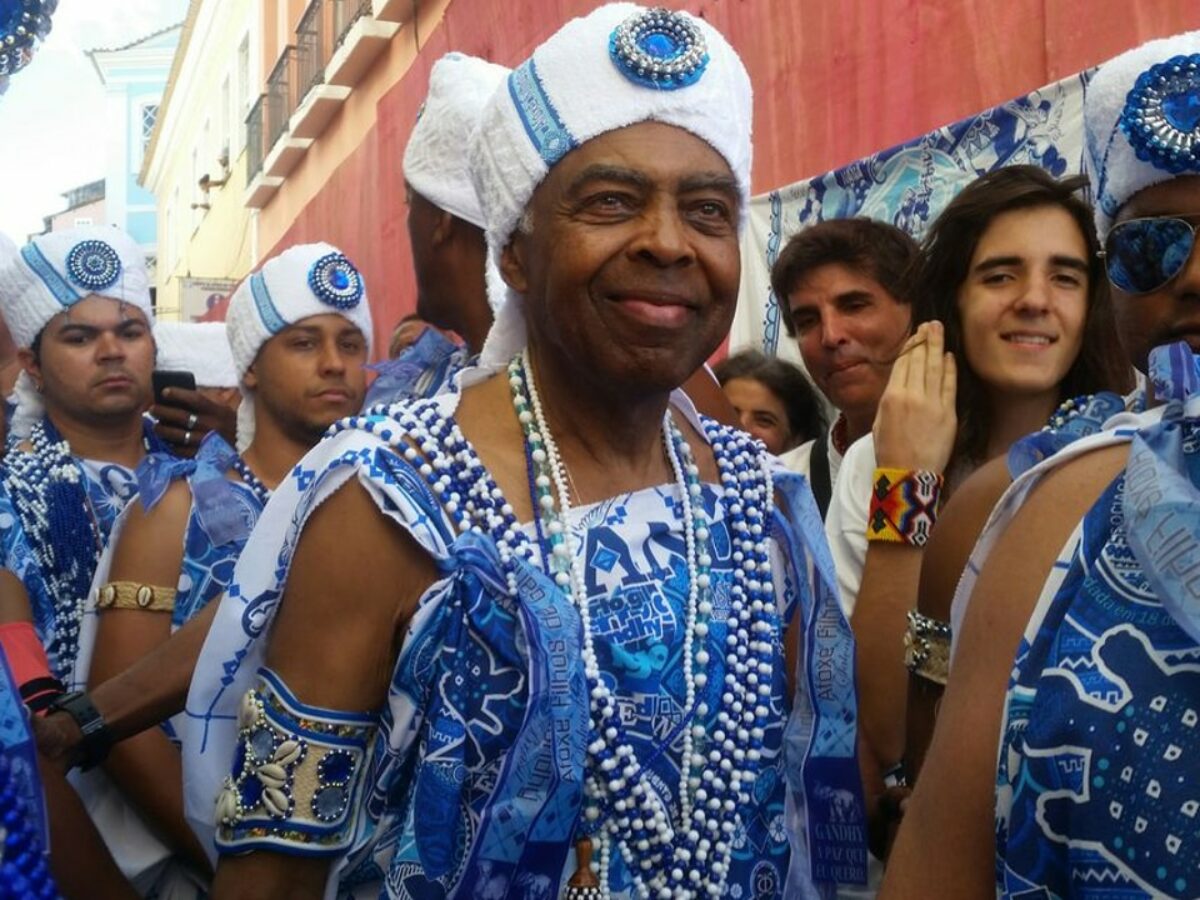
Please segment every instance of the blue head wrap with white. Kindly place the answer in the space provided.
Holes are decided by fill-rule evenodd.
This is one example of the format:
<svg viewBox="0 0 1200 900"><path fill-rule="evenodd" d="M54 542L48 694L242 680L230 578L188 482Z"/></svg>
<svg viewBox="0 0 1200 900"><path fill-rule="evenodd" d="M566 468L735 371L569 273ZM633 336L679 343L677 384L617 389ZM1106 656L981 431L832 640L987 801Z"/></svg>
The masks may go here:
<svg viewBox="0 0 1200 900"><path fill-rule="evenodd" d="M152 326L153 316L144 252L129 235L117 228L104 226L80 226L35 237L16 253L0 254L0 307L16 345L22 348L30 347L53 318L89 296L101 296L137 307ZM22 372L16 387L18 403L10 428L12 435L25 438L43 413L41 400L28 376Z"/></svg>
<svg viewBox="0 0 1200 900"><path fill-rule="evenodd" d="M1084 108L1086 140L1085 162L1094 195L1096 223L1102 241L1108 234L1121 207L1138 191L1181 175L1200 174L1200 30L1144 44L1104 64L1088 85Z"/></svg>
<svg viewBox="0 0 1200 900"><path fill-rule="evenodd" d="M516 68L489 101L471 144L471 170L486 219L489 245L496 258L509 241L534 192L555 164L574 148L605 133L649 120L672 125L694 134L722 154L738 183L744 220L750 192L752 97L750 78L736 52L715 28L689 13L645 8L631 3L613 3L568 23ZM482 353L481 365L502 366L525 345L525 332L520 297L510 290Z"/></svg>
<svg viewBox="0 0 1200 900"><path fill-rule="evenodd" d="M268 261L241 284L232 296L226 318L226 328L239 381L243 378L263 344L285 328L304 319L319 315L339 314L360 329L366 340L369 355L373 337L373 325L364 280L358 268L339 250L326 242L293 246ZM254 398L243 390L243 398L238 415L238 449L241 453L248 447L254 432Z"/></svg>

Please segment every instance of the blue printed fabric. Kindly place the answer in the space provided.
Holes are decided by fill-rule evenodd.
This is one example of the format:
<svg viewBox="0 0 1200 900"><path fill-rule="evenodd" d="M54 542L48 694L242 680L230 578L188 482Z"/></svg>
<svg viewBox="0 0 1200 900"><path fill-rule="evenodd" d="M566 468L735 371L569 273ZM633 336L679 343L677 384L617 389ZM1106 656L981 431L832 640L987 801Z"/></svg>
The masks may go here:
<svg viewBox="0 0 1200 900"><path fill-rule="evenodd" d="M183 459L161 454L148 455L135 473L134 488L144 508L153 509L173 483L185 478L193 495L183 538L183 559L172 618L172 629L181 627L227 589L237 560L262 510L263 503L243 480L228 477L237 454L218 433L212 432L205 438L193 459ZM95 591L107 582L113 553L118 542L124 520L123 515L113 527L110 541L99 562L81 630L79 658L72 689L85 690L95 640L97 611L95 604Z"/></svg>
<svg viewBox="0 0 1200 900"><path fill-rule="evenodd" d="M1158 421L1147 415L1140 430L1113 433L1111 443L1130 443L1130 463L1086 515L1057 562L1017 654L1004 715L997 780L997 876L1000 895L1007 898L1078 898L1116 900L1200 896L1200 634L1195 627L1197 574L1200 568L1200 401L1185 378Z"/></svg>
<svg viewBox="0 0 1200 900"><path fill-rule="evenodd" d="M75 659L59 659L53 650L60 617L66 614L78 620L83 614L83 597L76 610L67 610L52 596L34 552L31 541L22 525L12 497L0 486L0 565L12 572L22 581L28 594L37 635L50 654L51 669L56 677L68 681ZM118 515L137 488L133 471L118 464L74 458L87 492L90 512L101 540L106 542ZM89 515L89 510L81 510L80 515Z"/></svg>
<svg viewBox="0 0 1200 900"><path fill-rule="evenodd" d="M371 753L365 805L360 809L349 854L334 869L337 896L408 898L472 897L555 897L575 867L569 841L579 812L581 785L541 784L521 748L544 744L550 730L527 701L543 677L538 625L508 596L496 544L476 532L457 535L422 476L371 433L348 429L324 440L281 485L248 544L199 661L188 702L184 744L188 817L199 830L212 834L214 800L233 762L238 704L264 659L264 650L301 527L313 508L352 477L357 477L384 514L402 526L436 560L441 577L425 592L408 628ZM662 487L617 497L577 510L571 523L580 540L599 666L614 691L638 757L652 761L653 785L675 798L685 696L681 648L688 589L685 549L674 487ZM736 833L728 897L781 897L790 859L783 731L789 703L780 634L770 700L774 723L764 736L764 764ZM724 621L734 566L721 489L704 485L703 504L713 523L713 625L706 640L712 657L723 661ZM805 543L812 536L797 522L780 522L771 545L777 597L785 612L813 595ZM578 620L568 600L543 576L532 577L531 584L566 624ZM629 896L630 879L615 851L609 877L616 897ZM583 742L577 724L568 751L574 761L562 777L583 766ZM500 803L517 783L525 784L539 801ZM580 677L564 696L576 710L585 708ZM711 677L706 690L715 717L723 676ZM545 852L525 853L525 842L541 841Z"/></svg>
<svg viewBox="0 0 1200 900"><path fill-rule="evenodd" d="M370 366L378 374L367 393L364 408L407 400L428 398L447 390L454 389L456 376L464 369L475 364L475 359L466 347L450 340L435 327L426 329L414 343L395 358Z"/></svg>

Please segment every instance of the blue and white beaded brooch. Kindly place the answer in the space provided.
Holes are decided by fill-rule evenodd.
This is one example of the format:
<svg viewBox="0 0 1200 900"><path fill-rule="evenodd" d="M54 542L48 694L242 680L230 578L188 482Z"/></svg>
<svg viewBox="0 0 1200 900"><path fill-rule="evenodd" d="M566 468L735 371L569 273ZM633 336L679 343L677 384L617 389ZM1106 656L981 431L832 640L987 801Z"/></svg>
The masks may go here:
<svg viewBox="0 0 1200 900"><path fill-rule="evenodd" d="M1139 158L1173 174L1200 171L1200 53L1187 56L1179 56L1155 65L1140 75L1128 96L1119 123Z"/></svg>
<svg viewBox="0 0 1200 900"><path fill-rule="evenodd" d="M51 30L51 16L58 4L58 0L0 0L0 92L6 85L8 76L15 74L30 62L37 41L44 40Z"/></svg>
<svg viewBox="0 0 1200 900"><path fill-rule="evenodd" d="M90 291L100 291L111 287L121 277L122 265L119 255L109 244L99 240L86 240L77 244L69 251L66 261L68 275L74 283Z"/></svg>
<svg viewBox="0 0 1200 900"><path fill-rule="evenodd" d="M659 8L654 8L633 15L620 24L610 36L609 53L618 69L628 78L638 84L662 90L674 90L693 84L701 77L709 62L706 42L698 25L686 14Z"/></svg>
<svg viewBox="0 0 1200 900"><path fill-rule="evenodd" d="M350 260L340 253L330 253L318 259L310 269L308 277L309 286L320 301L341 310L349 310L355 308L360 302L364 292L363 282L359 272Z"/></svg>

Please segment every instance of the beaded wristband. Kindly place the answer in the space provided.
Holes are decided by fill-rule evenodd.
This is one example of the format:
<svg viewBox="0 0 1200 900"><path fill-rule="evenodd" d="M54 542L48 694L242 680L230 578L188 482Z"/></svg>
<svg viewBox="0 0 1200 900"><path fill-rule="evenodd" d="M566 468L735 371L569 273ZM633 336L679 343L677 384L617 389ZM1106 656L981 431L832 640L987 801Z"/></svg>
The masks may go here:
<svg viewBox="0 0 1200 900"><path fill-rule="evenodd" d="M915 610L907 612L908 626L904 639L906 668L912 674L934 683L944 686L948 679L951 632L949 624L925 616Z"/></svg>
<svg viewBox="0 0 1200 900"><path fill-rule="evenodd" d="M873 477L873 486L867 528L867 540L906 544L915 547L924 547L928 541L937 517L937 509L944 480L940 474L931 471L876 468Z"/></svg>
<svg viewBox="0 0 1200 900"><path fill-rule="evenodd" d="M245 693L239 712L239 739L233 770L217 799L217 849L224 854L266 849L292 855L331 857L341 855L349 846L353 836L354 813L362 786L368 746L377 724L374 716L317 708L300 703L276 673L265 667L259 669L257 685Z"/></svg>

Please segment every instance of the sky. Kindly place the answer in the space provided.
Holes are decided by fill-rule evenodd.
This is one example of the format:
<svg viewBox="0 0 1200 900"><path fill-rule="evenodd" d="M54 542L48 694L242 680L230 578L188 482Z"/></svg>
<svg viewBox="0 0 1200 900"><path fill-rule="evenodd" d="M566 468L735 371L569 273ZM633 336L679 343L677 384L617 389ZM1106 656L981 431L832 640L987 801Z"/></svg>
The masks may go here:
<svg viewBox="0 0 1200 900"><path fill-rule="evenodd" d="M42 230L42 218L66 208L62 192L103 177L106 131L121 125L105 121L103 88L86 50L122 46L185 18L188 0L61 0L52 20L53 29L28 66L11 78L7 92L0 96L0 230L21 244L29 233Z"/></svg>

